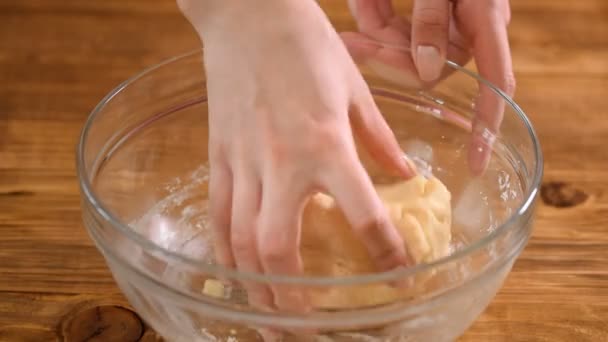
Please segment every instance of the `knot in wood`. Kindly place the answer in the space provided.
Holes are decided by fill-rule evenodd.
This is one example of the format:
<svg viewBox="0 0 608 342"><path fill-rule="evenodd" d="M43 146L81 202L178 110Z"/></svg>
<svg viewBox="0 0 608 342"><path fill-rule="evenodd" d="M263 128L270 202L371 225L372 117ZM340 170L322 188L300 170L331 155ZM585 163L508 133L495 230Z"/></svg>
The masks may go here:
<svg viewBox="0 0 608 342"><path fill-rule="evenodd" d="M578 205L586 201L588 197L588 195L582 191L564 182L547 182L541 186L541 198L544 203L551 206L559 208L566 208Z"/></svg>
<svg viewBox="0 0 608 342"><path fill-rule="evenodd" d="M141 338L144 332L144 324L137 314L130 310L123 307L111 305L103 305L75 312L67 316L62 323L62 334L65 342L81 342L88 341L93 342L112 341L135 342Z"/></svg>

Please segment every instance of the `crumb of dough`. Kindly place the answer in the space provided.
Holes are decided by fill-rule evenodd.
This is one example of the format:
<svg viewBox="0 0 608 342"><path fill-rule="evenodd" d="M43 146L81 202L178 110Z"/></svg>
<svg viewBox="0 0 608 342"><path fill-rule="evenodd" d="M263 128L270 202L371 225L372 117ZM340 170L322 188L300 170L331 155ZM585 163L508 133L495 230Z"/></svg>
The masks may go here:
<svg viewBox="0 0 608 342"><path fill-rule="evenodd" d="M224 287L223 283L217 280L213 279L207 279L204 284L204 286L203 291L202 289L203 294L216 298L224 298Z"/></svg>

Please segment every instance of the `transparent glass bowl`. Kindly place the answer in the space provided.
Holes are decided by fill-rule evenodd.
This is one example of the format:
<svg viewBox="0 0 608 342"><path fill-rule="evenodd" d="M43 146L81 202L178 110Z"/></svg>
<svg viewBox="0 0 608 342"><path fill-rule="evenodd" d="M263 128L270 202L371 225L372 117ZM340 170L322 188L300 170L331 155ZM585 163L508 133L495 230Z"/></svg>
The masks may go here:
<svg viewBox="0 0 608 342"><path fill-rule="evenodd" d="M214 265L212 247L208 242L207 207L207 145L208 129L205 79L202 50L167 60L133 77L108 94L92 112L83 130L77 153L84 223L97 247L101 251L119 286L138 313L160 334L170 341L252 341L261 339L256 331L259 327L282 331L284 340L358 341L450 341L462 334L494 297L529 238L538 188L542 174L542 157L538 141L528 119L516 104L476 75L450 62L445 65L454 73L432 89L424 89L399 77L399 72L377 61L361 61L359 66L381 110L407 154L415 160L421 170L431 172L445 183L452 193L453 219L452 255L436 262L398 271L345 278L301 278L241 273ZM316 311L306 314L263 312L249 306L239 285L242 281L296 284L306 289L348 288L392 282L406 277L425 282L416 294L398 302L355 309ZM506 103L504 119L488 170L482 177L472 177L467 164L467 150L471 135L472 104L480 87L487 87L497 99ZM202 289L220 279L224 291L211 295ZM402 48L383 46L401 54Z"/></svg>

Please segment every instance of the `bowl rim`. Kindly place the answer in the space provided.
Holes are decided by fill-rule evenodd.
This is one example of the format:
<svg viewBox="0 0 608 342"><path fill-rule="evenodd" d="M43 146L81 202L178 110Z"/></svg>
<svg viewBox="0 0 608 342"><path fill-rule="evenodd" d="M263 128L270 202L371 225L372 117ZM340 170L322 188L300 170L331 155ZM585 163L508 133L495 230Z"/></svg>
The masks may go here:
<svg viewBox="0 0 608 342"><path fill-rule="evenodd" d="M371 274L337 277L319 277L278 275L239 271L218 265L206 264L182 254L166 249L132 230L128 224L122 222L106 208L94 192L85 165L84 157L88 134L97 117L114 97L135 82L156 70L174 63L203 54L203 49L199 48L164 60L141 71L122 82L102 98L89 115L82 129L76 148L76 166L81 195L110 226L146 251L159 254L170 260L185 264L189 267L220 278L274 284L293 284L313 286L363 285L372 283L389 282L440 267L468 256L485 247L511 229L516 221L533 208L534 201L538 194L543 174L543 155L538 137L528 117L513 99L497 87L479 75L451 61L446 61L447 66L472 78L490 89L505 101L505 106L510 106L525 127L532 142L533 152L536 163L532 179L521 204L505 221L488 234L467 246L433 262ZM409 48L372 40L373 44L379 44L383 47L403 51L411 51Z"/></svg>

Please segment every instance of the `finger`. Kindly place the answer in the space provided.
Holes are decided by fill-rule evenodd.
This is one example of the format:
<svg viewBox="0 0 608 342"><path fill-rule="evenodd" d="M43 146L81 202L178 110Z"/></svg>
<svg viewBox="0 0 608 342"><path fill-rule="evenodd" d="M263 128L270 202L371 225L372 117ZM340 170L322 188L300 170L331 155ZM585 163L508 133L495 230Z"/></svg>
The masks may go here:
<svg viewBox="0 0 608 342"><path fill-rule="evenodd" d="M340 36L348 50L351 56L355 61L360 62L365 62L370 59L374 58L382 48L382 44L377 41L366 34L358 32L341 32Z"/></svg>
<svg viewBox="0 0 608 342"><path fill-rule="evenodd" d="M280 331L269 328L258 328L257 331L262 338L263 342L280 342L284 340L284 334Z"/></svg>
<svg viewBox="0 0 608 342"><path fill-rule="evenodd" d="M231 208L232 210L232 177L231 172L227 165L221 161L213 161L210 166L209 191L209 202L210 224L213 236L215 257L218 264L226 267L235 268L235 263L230 242Z"/></svg>
<svg viewBox="0 0 608 342"><path fill-rule="evenodd" d="M428 82L437 80L440 76L443 69L446 57L448 45L449 25L449 4L448 0L415 0L414 5L412 19L412 49L415 63L420 79Z"/></svg>
<svg viewBox="0 0 608 342"><path fill-rule="evenodd" d="M322 180L325 188L335 197L338 204L355 233L365 245L370 256L380 270L390 270L400 266L404 266L409 264L403 240L389 218L387 210L381 201L364 169L353 152L353 156L348 156L343 160L336 163L335 169L330 171Z"/></svg>
<svg viewBox="0 0 608 342"><path fill-rule="evenodd" d="M380 29L357 32L344 32L340 34L352 57L359 62L368 62L372 60L374 64L382 63L383 67L378 72L382 71L382 76L397 82L420 87L423 83L419 79L411 48L411 42L412 30L410 22L401 16L395 15L391 1L384 1L386 9L382 18L387 26ZM471 58L468 42L459 31L457 25L451 24L456 22L454 15L454 6L449 2L448 18L449 16L448 40L446 54L449 60L459 65L465 65ZM449 76L455 69L444 67L440 77L433 82L425 82L423 86L431 87L441 80Z"/></svg>
<svg viewBox="0 0 608 342"><path fill-rule="evenodd" d="M447 51L447 59L461 66L465 65L471 60L470 45L466 38L459 32L457 21L455 15L455 6L456 2L450 2L450 15L449 35ZM455 70L452 68L444 68L442 76L444 77Z"/></svg>
<svg viewBox="0 0 608 342"><path fill-rule="evenodd" d="M358 28L361 32L367 32L380 29L386 26L388 22L394 15L393 7L391 0L349 0L348 3L351 13L357 22Z"/></svg>
<svg viewBox="0 0 608 342"><path fill-rule="evenodd" d="M440 77L434 81L430 82L422 82L419 77L409 47L403 49L403 44L400 43L396 44L380 41L365 34L357 32L342 32L340 35L352 58L358 63L367 63L380 76L395 83L418 88L425 87L432 87L442 80L446 78L454 72L455 68L443 68ZM464 66L470 61L471 55L465 44L450 43L447 50L447 55L449 60L459 65ZM450 36L461 37L455 28L450 34Z"/></svg>
<svg viewBox="0 0 608 342"><path fill-rule="evenodd" d="M236 176L234 180L234 188L232 210L231 243L233 253L238 270L247 272L258 273L262 274L263 270L258 256L258 252L256 242L256 223L258 218L261 196L261 186L259 180L246 171L241 171ZM268 287L262 284L253 282L245 282L243 285L247 292L249 303L253 306L265 310L271 310L273 307L272 295Z"/></svg>
<svg viewBox="0 0 608 342"><path fill-rule="evenodd" d="M377 37L358 32L342 32L340 35L352 58L358 63L366 63L380 76L395 83L416 88L431 87L454 72L454 68L443 68L439 78L431 82L421 82L411 52L408 37L396 31L387 32L381 37ZM456 28L450 28L450 42L447 49L447 55L449 60L463 66L472 58L466 43Z"/></svg>
<svg viewBox="0 0 608 342"><path fill-rule="evenodd" d="M481 76L512 97L515 90L515 79L513 74L511 57L506 26L504 22L488 16L486 21L475 34L473 42L473 52L477 67ZM489 163L493 143L503 118L505 103L503 99L490 88L480 82L480 92L475 104L475 116L473 124L473 134L469 152L469 163L473 174L480 174L484 172Z"/></svg>
<svg viewBox="0 0 608 342"><path fill-rule="evenodd" d="M349 52L355 60L363 62L371 59L375 59L392 65L401 68L408 68L415 71L415 66L409 50L409 38L396 31L391 31L380 37L358 32L342 32L340 35Z"/></svg>
<svg viewBox="0 0 608 342"><path fill-rule="evenodd" d="M387 170L394 171L402 177L406 179L413 177L416 173L414 166L407 158L400 147L393 132L379 110L373 98L366 87L364 93L355 98L356 104L351 115L351 123L355 134L360 137L364 148L371 156L378 163Z"/></svg>
<svg viewBox="0 0 608 342"><path fill-rule="evenodd" d="M301 274L303 269L302 262L299 252L301 218L304 205L305 193L289 185L293 182L278 182L274 177L265 182L264 196L261 209L257 239L257 244L264 272L270 274L295 276ZM309 309L302 289L294 286L279 284L271 286L274 297L274 303L278 309L298 312L305 312Z"/></svg>
<svg viewBox="0 0 608 342"><path fill-rule="evenodd" d="M409 48L409 40L406 46L402 43L385 43L372 38L365 34L356 32L343 32L341 36L351 55L356 62L360 64L365 63L367 67L371 68L376 75L396 84L410 88L420 89L423 85L418 76Z"/></svg>

